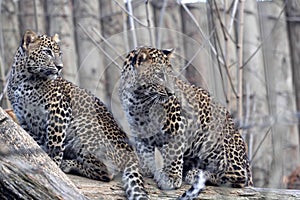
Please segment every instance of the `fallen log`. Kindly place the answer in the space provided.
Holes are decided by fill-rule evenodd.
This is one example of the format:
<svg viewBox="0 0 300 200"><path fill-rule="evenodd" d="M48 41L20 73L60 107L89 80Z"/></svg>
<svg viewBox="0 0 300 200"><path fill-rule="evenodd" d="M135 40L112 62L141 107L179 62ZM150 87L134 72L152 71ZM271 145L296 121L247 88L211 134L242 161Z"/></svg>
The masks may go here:
<svg viewBox="0 0 300 200"><path fill-rule="evenodd" d="M76 200L85 199L98 200L102 199L109 200L122 200L126 198L120 176L118 176L112 181L108 183L89 179L73 175L65 175L55 164L39 147L31 137L20 127L9 118L0 107L0 199L69 199ZM300 190L292 190L261 188L245 188L243 189L209 186L199 195L198 199L207 199L211 200L222 199L248 200L265 199L300 199ZM160 199L167 200L175 199L191 186L185 184L178 190L163 191L158 189L155 182L149 178L145 178L145 187L152 200ZM9 115L14 117L13 112L8 111Z"/></svg>
<svg viewBox="0 0 300 200"><path fill-rule="evenodd" d="M76 187L69 179L28 134L18 125L0 108L0 199L6 200L17 199L31 199L35 200L50 199L82 200L87 199Z"/></svg>
<svg viewBox="0 0 300 200"><path fill-rule="evenodd" d="M199 195L198 199L215 200L223 199L226 200L248 200L271 199L290 199L288 200L296 199L300 199L300 190L271 189L269 188L235 188L219 187L207 186L205 190ZM117 177L112 181L108 183L92 180L86 178L73 175L67 175L75 184L80 190L84 194L89 198L93 200L105 199L106 200L121 200L126 199L125 194L122 187L121 178ZM155 182L149 178L145 178L145 187L149 194L152 200L174 200L186 190L191 186L188 185L183 185L180 189L167 191L163 191L158 189Z"/></svg>

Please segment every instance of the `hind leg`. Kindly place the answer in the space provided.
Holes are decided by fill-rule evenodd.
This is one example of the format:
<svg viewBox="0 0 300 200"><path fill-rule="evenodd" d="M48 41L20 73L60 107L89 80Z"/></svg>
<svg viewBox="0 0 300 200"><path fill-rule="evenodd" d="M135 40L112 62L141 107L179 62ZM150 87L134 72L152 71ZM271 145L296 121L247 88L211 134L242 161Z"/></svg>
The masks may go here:
<svg viewBox="0 0 300 200"><path fill-rule="evenodd" d="M62 162L60 168L66 173L74 174L86 177L91 179L104 181L107 182L113 179L113 175L109 173L106 166L100 161L96 160L85 160L81 162L75 159L71 160L62 160Z"/></svg>

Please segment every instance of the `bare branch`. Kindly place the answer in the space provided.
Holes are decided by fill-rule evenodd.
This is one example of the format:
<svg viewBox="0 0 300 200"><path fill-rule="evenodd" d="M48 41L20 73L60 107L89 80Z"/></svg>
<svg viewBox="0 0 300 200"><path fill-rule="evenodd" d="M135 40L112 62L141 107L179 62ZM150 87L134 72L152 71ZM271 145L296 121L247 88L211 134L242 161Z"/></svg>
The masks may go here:
<svg viewBox="0 0 300 200"><path fill-rule="evenodd" d="M107 52L103 50L101 46L93 39L95 38L92 38L92 37L85 29L80 23L77 23L78 25L83 31L90 39L95 45L98 49L102 51L105 55L106 56L117 66L120 71L122 69L116 61L112 58L111 57L108 53L107 55Z"/></svg>
<svg viewBox="0 0 300 200"><path fill-rule="evenodd" d="M160 13L158 25L158 27L163 27L163 21L165 13L168 0L164 0ZM156 45L159 49L161 46L161 32L160 30L162 29L158 28L157 31L158 31L157 34L157 38Z"/></svg>
<svg viewBox="0 0 300 200"><path fill-rule="evenodd" d="M148 9L149 1L147 0L145 0L146 15L147 21L147 28L149 32L150 44L153 45L153 40L151 32L151 29L149 28L151 28L149 16L149 7Z"/></svg>
<svg viewBox="0 0 300 200"><path fill-rule="evenodd" d="M118 55L122 56L122 53L118 52L116 48L101 34L95 27L92 27L92 29L94 32L95 33L100 37L100 39L104 41L104 44L105 42L108 46L109 47Z"/></svg>
<svg viewBox="0 0 300 200"><path fill-rule="evenodd" d="M130 30L132 30L133 44L134 47L137 47L137 39L135 29L134 21L134 17L132 7L131 0L130 0L127 2L128 12L129 14L130 12L129 18Z"/></svg>
<svg viewBox="0 0 300 200"><path fill-rule="evenodd" d="M118 1L114 0L113 0L122 10L132 18L138 23L142 26L147 27L147 24L145 24L133 15L132 12L129 11L121 5ZM128 2L128 6L130 4L131 6L131 0L129 0Z"/></svg>
<svg viewBox="0 0 300 200"><path fill-rule="evenodd" d="M180 3L184 9L188 14L191 18L193 22L194 22L201 34L208 43L212 51L219 61L220 63L224 65L224 60L221 60L223 59L219 57L215 48L211 42L210 42L209 38L207 38L205 34L201 28L198 22L188 8L184 3L180 2Z"/></svg>
<svg viewBox="0 0 300 200"><path fill-rule="evenodd" d="M233 8L231 14L231 19L228 30L229 36L231 33L232 29L235 18L236 12L237 12L238 4L239 0L235 0Z"/></svg>
<svg viewBox="0 0 300 200"><path fill-rule="evenodd" d="M239 8L239 20L238 41L237 45L238 53L238 69L237 67L238 73L237 72L238 78L237 76L238 81L237 83L238 85L237 89L238 97L237 107L238 113L238 118L241 119L243 118L243 71L241 68L241 67L243 64L243 45L244 27L244 4L245 0L239 0L240 3ZM242 133L242 128L241 131Z"/></svg>

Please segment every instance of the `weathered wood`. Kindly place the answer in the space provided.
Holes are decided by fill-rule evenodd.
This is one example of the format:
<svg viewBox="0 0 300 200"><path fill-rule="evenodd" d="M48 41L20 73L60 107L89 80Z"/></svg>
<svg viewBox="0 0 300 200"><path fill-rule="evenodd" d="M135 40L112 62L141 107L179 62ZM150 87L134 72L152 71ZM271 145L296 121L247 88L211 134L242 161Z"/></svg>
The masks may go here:
<svg viewBox="0 0 300 200"><path fill-rule="evenodd" d="M262 46L266 76L266 83L268 95L268 103L270 116L274 121L271 126L273 140L272 141L272 149L274 156L272 156L271 169L269 174L268 187L277 188L285 188L283 177L288 176L291 172L299 163L300 159L298 141L299 141L295 113L297 113L292 81L292 71L288 41L286 21L284 13L281 12L286 4L281 0L274 0L271 2L262 2L258 4L260 24L261 24Z"/></svg>
<svg viewBox="0 0 300 200"><path fill-rule="evenodd" d="M198 199L205 199L209 200L226 199L230 200L232 199L239 200L274 199L300 199L300 191L298 190L269 189L265 188L247 188L243 189L207 186L205 190L199 195ZM119 199L117 200L126 199L125 194L123 190L121 181L119 177L112 181L108 183L98 181L90 180L86 178L72 175L67 175L75 184L88 198L97 200L101 199L110 200ZM170 200L175 199L191 186L185 185L177 190L163 191L158 189L155 182L149 178L145 178L145 187L149 194L152 200L159 200L157 199Z"/></svg>
<svg viewBox="0 0 300 200"><path fill-rule="evenodd" d="M126 199L122 184L121 177L117 176L114 180L108 183L89 179L73 175L65 175L39 147L28 134L9 118L0 107L0 199L80 199L103 199L108 200L119 199ZM258 188L250 188L240 189L208 186L200 195L198 199L235 199L239 200L270 199L300 199L300 190L285 190ZM161 199L168 200L175 199L191 186L185 184L178 190L163 191L158 189L155 182L150 178L145 178L145 187L152 200ZM13 112L7 111L11 117L15 118Z"/></svg>
<svg viewBox="0 0 300 200"><path fill-rule="evenodd" d="M0 199L31 199L35 200L46 199L68 199L72 200L77 199L81 200L86 199L70 180L37 144L23 129L13 122L11 118L0 108L0 186Z"/></svg>
<svg viewBox="0 0 300 200"><path fill-rule="evenodd" d="M300 62L300 42L299 38L300 26L299 16L300 18L300 5L299 0L289 0L287 4L286 5L286 13L287 17L286 17L288 28L289 39L291 58L292 70L293 82L295 90L296 102L297 109L299 112L300 108L300 89L299 91L300 85L300 66L299 68ZM298 118L298 125L300 121L300 118ZM300 124L298 127L300 133Z"/></svg>

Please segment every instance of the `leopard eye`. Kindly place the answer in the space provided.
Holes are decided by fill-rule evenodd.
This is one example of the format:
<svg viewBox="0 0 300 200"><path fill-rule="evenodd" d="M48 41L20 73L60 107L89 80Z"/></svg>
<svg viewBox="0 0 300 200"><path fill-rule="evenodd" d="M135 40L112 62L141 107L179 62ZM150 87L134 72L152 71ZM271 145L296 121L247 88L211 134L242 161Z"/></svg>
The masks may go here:
<svg viewBox="0 0 300 200"><path fill-rule="evenodd" d="M53 54L51 50L50 49L47 49L43 50L44 53L50 56L53 56Z"/></svg>

